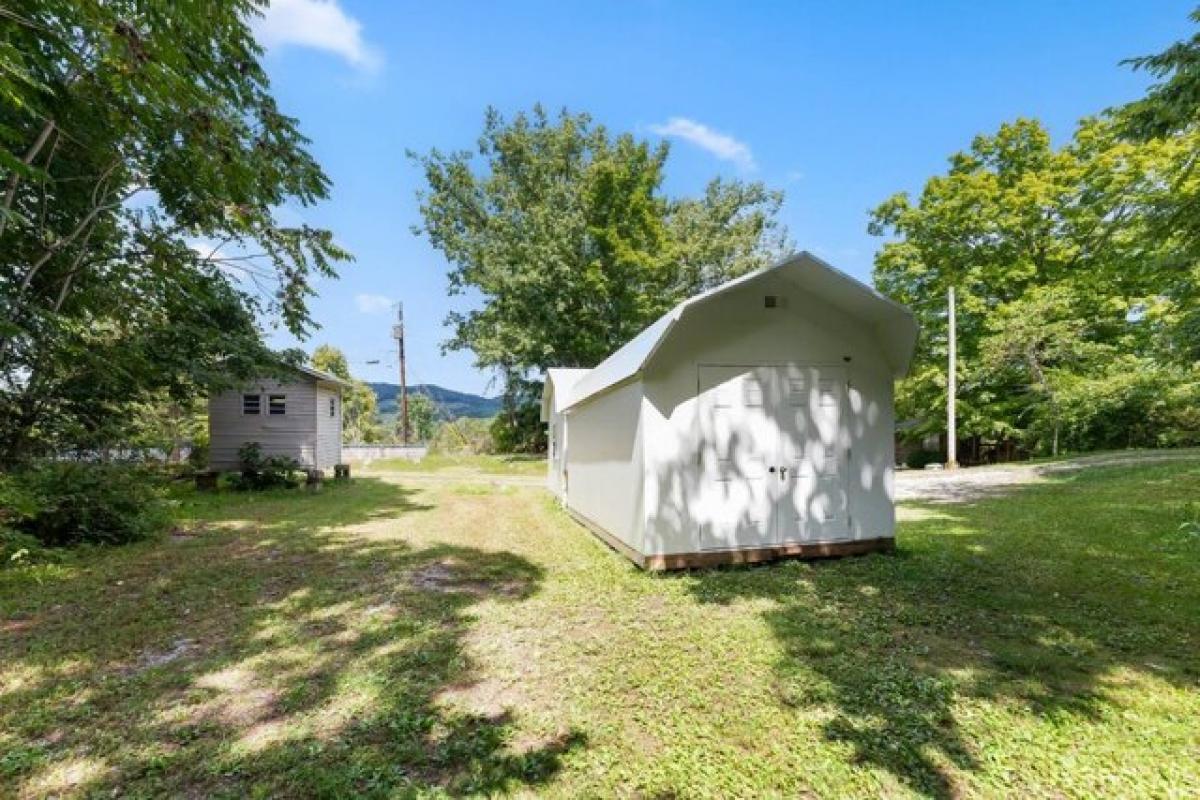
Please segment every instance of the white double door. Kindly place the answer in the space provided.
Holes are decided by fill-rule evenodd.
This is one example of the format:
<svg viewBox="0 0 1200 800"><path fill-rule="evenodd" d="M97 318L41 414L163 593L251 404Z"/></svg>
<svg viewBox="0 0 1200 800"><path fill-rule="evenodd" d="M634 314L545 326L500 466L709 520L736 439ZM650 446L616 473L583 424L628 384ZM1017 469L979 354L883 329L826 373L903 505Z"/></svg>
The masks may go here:
<svg viewBox="0 0 1200 800"><path fill-rule="evenodd" d="M844 368L838 366L799 365L699 366L699 417L698 490L693 512L699 523L701 549L732 549L844 540L850 533L846 480L847 462L845 425L847 384Z"/></svg>

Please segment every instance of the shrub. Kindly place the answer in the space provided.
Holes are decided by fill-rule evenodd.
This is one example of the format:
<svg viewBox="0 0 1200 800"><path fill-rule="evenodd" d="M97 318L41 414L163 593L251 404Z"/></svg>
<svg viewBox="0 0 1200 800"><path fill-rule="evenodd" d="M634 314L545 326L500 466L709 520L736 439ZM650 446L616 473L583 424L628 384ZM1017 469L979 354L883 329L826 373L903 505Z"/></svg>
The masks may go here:
<svg viewBox="0 0 1200 800"><path fill-rule="evenodd" d="M434 453L457 454L461 453L472 454L487 454L494 451L490 429L491 419L460 418L439 425L432 440L428 444L429 452Z"/></svg>
<svg viewBox="0 0 1200 800"><path fill-rule="evenodd" d="M45 546L67 546L81 544L121 544L145 538L165 528L169 521L168 505L164 495L163 475L151 469L137 466L70 462L49 462L29 467L6 478L5 500L10 517L2 524L12 531L32 537ZM7 506L7 501L14 496L19 505ZM10 536L7 547L22 541Z"/></svg>
<svg viewBox="0 0 1200 800"><path fill-rule="evenodd" d="M941 453L934 450L921 449L910 452L905 458L905 462L906 466L912 469L924 469L928 464L935 463L940 463L942 459Z"/></svg>
<svg viewBox="0 0 1200 800"><path fill-rule="evenodd" d="M294 474L302 468L294 459L282 456L263 457L259 442L246 442L238 449L238 456L242 472L234 479L234 487L242 490L259 491L273 488L294 487L300 484Z"/></svg>
<svg viewBox="0 0 1200 800"><path fill-rule="evenodd" d="M13 527L28 519L36 512L37 504L32 495L10 475L0 475L0 568L26 563L30 557L41 550L41 543L34 537Z"/></svg>
<svg viewBox="0 0 1200 800"><path fill-rule="evenodd" d="M544 453L547 448L546 426L540 421L540 404L527 402L515 408L511 414L503 411L493 419L490 429L494 450L499 453Z"/></svg>

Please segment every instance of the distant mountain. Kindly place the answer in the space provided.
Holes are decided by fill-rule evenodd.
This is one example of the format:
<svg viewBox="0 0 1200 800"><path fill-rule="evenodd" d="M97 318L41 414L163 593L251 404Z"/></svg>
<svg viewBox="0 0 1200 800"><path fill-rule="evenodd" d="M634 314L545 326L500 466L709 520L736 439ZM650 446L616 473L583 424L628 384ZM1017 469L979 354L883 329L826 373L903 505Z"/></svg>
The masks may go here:
<svg viewBox="0 0 1200 800"><path fill-rule="evenodd" d="M492 417L499 412L501 405L500 398L489 398L467 393L460 392L429 384L420 384L407 387L410 397L417 393L429 395L443 412L454 418L462 417L481 418ZM377 396L379 410L382 416L391 416L398 413L399 385L391 383L368 383Z"/></svg>

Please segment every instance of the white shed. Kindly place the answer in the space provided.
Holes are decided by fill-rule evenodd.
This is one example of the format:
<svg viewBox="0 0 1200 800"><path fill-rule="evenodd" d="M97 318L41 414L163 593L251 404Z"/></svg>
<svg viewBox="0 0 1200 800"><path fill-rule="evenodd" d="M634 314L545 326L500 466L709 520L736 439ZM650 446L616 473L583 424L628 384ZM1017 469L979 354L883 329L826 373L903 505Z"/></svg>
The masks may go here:
<svg viewBox="0 0 1200 800"><path fill-rule="evenodd" d="M747 275L682 302L591 371L550 370L541 411L552 437L549 484L575 518L643 568L662 569L757 561L786 556L826 556L890 549L894 542L893 467L893 379L905 375L916 342L917 324L908 310L806 252Z"/></svg>
<svg viewBox="0 0 1200 800"><path fill-rule="evenodd" d="M237 452L246 442L259 442L263 456L283 456L291 458L307 470L329 470L342 463L342 380L336 376L305 366L295 368L295 379L281 381L274 378L260 378L243 387L218 393L208 399L210 443L209 468L215 471L231 471L241 468Z"/></svg>
<svg viewBox="0 0 1200 800"><path fill-rule="evenodd" d="M569 368L554 368L547 371L543 390L541 420L548 423L547 439L548 463L547 487L561 498L565 484L564 466L567 443L564 412L567 399L574 386L589 370Z"/></svg>

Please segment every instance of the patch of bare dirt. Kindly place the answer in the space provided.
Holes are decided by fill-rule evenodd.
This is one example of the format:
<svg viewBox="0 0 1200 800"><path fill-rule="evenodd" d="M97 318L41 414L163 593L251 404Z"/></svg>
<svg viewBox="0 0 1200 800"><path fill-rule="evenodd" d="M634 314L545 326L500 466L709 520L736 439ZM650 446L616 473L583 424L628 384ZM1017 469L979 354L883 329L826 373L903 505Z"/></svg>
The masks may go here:
<svg viewBox="0 0 1200 800"><path fill-rule="evenodd" d="M410 585L416 590L443 593L463 593L480 598L496 595L507 597L519 596L526 587L526 583L518 580L489 580L464 574L464 565L456 559L451 558L435 562L412 572L409 579Z"/></svg>
<svg viewBox="0 0 1200 800"><path fill-rule="evenodd" d="M178 638L169 647L161 650L146 650L141 653L133 665L123 670L127 674L137 674L153 668L167 664L191 655L198 648L195 640L187 638Z"/></svg>

